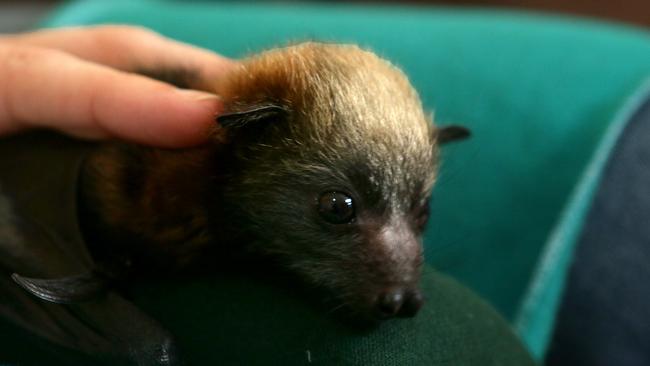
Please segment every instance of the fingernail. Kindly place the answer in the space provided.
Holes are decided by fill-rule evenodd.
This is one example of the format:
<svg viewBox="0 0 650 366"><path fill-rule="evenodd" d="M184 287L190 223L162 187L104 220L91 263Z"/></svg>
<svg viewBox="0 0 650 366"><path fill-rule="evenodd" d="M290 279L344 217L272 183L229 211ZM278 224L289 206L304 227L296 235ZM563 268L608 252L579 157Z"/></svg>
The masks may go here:
<svg viewBox="0 0 650 366"><path fill-rule="evenodd" d="M221 97L215 94L210 93L196 90L182 89L177 89L179 93L190 99L199 101L208 100L221 100Z"/></svg>

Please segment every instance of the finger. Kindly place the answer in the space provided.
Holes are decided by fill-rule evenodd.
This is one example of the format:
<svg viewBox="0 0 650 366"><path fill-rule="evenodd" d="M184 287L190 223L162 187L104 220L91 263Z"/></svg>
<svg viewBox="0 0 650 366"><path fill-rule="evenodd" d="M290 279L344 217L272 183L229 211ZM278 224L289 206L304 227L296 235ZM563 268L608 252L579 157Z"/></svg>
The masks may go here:
<svg viewBox="0 0 650 366"><path fill-rule="evenodd" d="M80 137L93 138L115 137L140 143L168 147L186 146L199 143L206 139L215 114L220 112L222 104L216 96L196 91L182 91L167 84L136 75L120 72L110 68L85 61L59 51L28 47L0 46L0 133L32 127L54 128Z"/></svg>
<svg viewBox="0 0 650 366"><path fill-rule="evenodd" d="M105 26L65 28L49 30L42 30L30 33L8 36L0 39L9 42L48 48L54 48L74 55L80 58L127 71L135 71L143 69L181 68L198 73L200 79L215 82L228 70L234 66L235 62L207 50L172 40L164 37L152 31L140 27L117 25Z"/></svg>

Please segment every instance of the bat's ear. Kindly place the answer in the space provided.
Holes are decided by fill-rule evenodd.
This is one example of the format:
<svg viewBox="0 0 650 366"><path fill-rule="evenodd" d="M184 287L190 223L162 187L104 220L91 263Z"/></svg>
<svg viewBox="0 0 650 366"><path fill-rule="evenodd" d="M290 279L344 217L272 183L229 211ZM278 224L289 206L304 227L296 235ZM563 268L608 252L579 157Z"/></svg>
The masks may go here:
<svg viewBox="0 0 650 366"><path fill-rule="evenodd" d="M434 138L438 144L443 144L454 141L461 140L467 138L471 136L471 131L463 126L455 125L447 125L447 126L436 128L434 131Z"/></svg>
<svg viewBox="0 0 650 366"><path fill-rule="evenodd" d="M255 123L266 122L282 118L288 113L288 109L280 105L268 104L263 105L257 105L252 107L244 108L240 110L226 113L216 116L216 122L225 128L240 128Z"/></svg>

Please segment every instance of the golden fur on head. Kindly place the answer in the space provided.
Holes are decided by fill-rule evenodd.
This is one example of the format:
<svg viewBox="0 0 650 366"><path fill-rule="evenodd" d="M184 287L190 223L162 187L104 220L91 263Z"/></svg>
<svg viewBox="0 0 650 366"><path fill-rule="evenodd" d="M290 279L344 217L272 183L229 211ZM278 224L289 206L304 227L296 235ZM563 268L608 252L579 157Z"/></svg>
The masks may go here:
<svg viewBox="0 0 650 366"><path fill-rule="evenodd" d="M380 171L383 177L371 177L378 184L386 184L396 188L404 187L405 181L414 180L413 174L428 178L423 188L428 189L433 183L437 149L432 140L433 124L424 112L418 95L403 72L387 61L370 52L353 45L326 44L309 42L284 48L273 49L247 59L216 88L215 92L224 98L227 111L242 111L262 105L279 105L289 110L290 122L285 125L284 149L294 147L297 153L318 149L325 160L349 158L353 150L363 157L363 165L371 164L369 173ZM319 147L305 148L304 144ZM412 165L403 160L414 160Z"/></svg>
<svg viewBox="0 0 650 366"><path fill-rule="evenodd" d="M258 237L253 242L258 251L273 254L305 279L339 293L356 293L344 301L366 310L374 297L389 284L407 288L410 293L415 293L422 259L420 238L422 225L414 223L426 221L427 204L435 177L438 148L432 123L425 114L418 96L403 73L391 64L372 53L351 45L306 43L265 52L247 59L215 88L215 92L223 97L227 113L243 115L254 114L266 105L285 111L272 118L247 117L229 127L233 142L234 159L241 168L225 188L226 201L237 201L236 211L247 220ZM319 193L338 190L352 197L357 207L356 222L346 227L325 227L313 208Z"/></svg>

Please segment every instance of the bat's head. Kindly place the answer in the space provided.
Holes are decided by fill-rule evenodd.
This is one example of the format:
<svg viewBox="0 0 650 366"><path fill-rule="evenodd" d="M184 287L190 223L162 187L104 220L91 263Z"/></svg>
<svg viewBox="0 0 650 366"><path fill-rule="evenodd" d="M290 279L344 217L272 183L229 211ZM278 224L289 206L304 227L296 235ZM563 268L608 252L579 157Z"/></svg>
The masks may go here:
<svg viewBox="0 0 650 366"><path fill-rule="evenodd" d="M216 119L232 139L234 167L224 196L234 217L240 217L243 230L254 236L252 250L274 257L285 267L310 283L324 289L360 319L376 320L397 316L413 317L424 303L418 285L423 256L421 237L429 215L428 203L436 176L439 142L463 136L468 132L462 128L436 129L424 111L417 94L401 71L372 53L353 46L306 43L264 53L246 60L217 91L224 99L227 111Z"/></svg>

